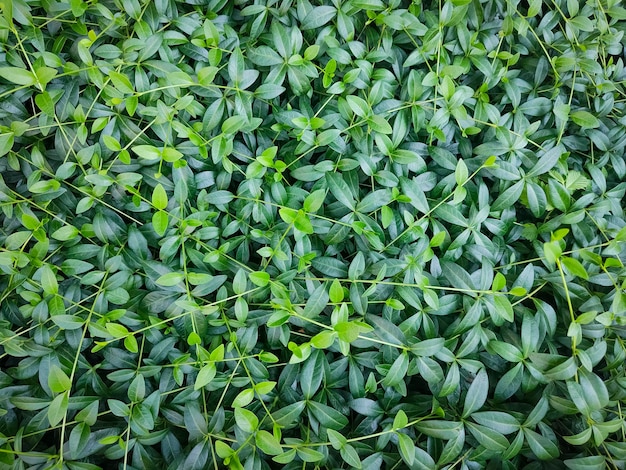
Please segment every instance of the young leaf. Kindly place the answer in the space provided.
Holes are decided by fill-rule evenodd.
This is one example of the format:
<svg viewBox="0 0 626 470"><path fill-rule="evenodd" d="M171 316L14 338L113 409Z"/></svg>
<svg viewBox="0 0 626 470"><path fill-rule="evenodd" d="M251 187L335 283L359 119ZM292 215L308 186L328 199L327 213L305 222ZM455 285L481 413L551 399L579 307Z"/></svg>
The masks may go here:
<svg viewBox="0 0 626 470"><path fill-rule="evenodd" d="M161 184L157 184L152 193L152 203L155 208L159 210L162 210L166 208L168 204L168 198L165 190Z"/></svg>
<svg viewBox="0 0 626 470"><path fill-rule="evenodd" d="M279 441L271 434L264 430L258 430L255 436L255 441L256 445L260 450L269 455L280 455L283 451Z"/></svg>
<svg viewBox="0 0 626 470"><path fill-rule="evenodd" d="M29 86L36 84L36 79L35 75L31 72L17 67L0 67L0 77L10 82L18 85Z"/></svg>
<svg viewBox="0 0 626 470"><path fill-rule="evenodd" d="M65 391L55 397L49 405L47 415L50 426L55 426L62 421L66 414L68 409L69 399L69 391Z"/></svg>
<svg viewBox="0 0 626 470"><path fill-rule="evenodd" d="M48 385L53 393L61 393L70 390L72 384L70 378L66 375L64 371L59 368L56 364L52 364L49 371L48 380Z"/></svg>
<svg viewBox="0 0 626 470"><path fill-rule="evenodd" d="M217 372L215 364L211 362L202 367L199 372L196 378L194 385L194 390L198 390L209 384L215 376Z"/></svg>

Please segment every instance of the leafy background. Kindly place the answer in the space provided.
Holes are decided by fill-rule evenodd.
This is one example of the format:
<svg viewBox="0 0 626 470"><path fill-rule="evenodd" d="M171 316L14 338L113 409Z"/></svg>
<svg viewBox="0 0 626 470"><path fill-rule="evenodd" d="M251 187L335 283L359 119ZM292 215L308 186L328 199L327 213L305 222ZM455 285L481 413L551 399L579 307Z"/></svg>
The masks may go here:
<svg viewBox="0 0 626 470"><path fill-rule="evenodd" d="M0 462L4 469L386 468L620 469L626 466L626 427L624 417L626 338L625 249L626 140L624 46L626 11L617 0L533 0L347 1L3 0L0 21L0 354Z"/></svg>

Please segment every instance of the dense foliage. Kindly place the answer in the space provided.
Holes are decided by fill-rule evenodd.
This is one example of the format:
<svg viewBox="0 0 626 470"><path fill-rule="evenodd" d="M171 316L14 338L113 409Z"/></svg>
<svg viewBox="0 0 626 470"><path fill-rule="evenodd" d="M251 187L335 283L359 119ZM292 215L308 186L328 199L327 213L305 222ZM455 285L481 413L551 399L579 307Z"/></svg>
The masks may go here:
<svg viewBox="0 0 626 470"><path fill-rule="evenodd" d="M626 72L623 65L626 11L617 0L438 0L256 1L200 0L3 0L0 32L0 466L15 469L265 469L269 468L458 469L623 469L626 465L626 268L624 196L626 189Z"/></svg>

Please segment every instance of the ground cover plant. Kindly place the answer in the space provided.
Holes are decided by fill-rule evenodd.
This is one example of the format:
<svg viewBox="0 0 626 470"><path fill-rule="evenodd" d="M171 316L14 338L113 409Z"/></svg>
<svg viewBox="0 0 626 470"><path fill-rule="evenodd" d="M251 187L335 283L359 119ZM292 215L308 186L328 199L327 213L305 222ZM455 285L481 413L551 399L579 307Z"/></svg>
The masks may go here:
<svg viewBox="0 0 626 470"><path fill-rule="evenodd" d="M10 469L418 469L626 469L626 295L624 194L626 190L625 10L617 0L438 0L256 1L198 0L2 0L0 26L0 467Z"/></svg>

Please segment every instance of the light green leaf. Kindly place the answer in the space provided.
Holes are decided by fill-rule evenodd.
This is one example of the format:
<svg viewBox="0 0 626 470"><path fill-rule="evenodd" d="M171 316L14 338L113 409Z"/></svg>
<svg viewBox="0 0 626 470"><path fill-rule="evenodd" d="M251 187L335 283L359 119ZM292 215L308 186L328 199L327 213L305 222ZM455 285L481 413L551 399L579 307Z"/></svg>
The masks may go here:
<svg viewBox="0 0 626 470"><path fill-rule="evenodd" d="M156 283L162 286L169 287L174 286L184 281L185 278L183 273L173 272L162 275L156 281Z"/></svg>
<svg viewBox="0 0 626 470"><path fill-rule="evenodd" d="M410 468L413 464L415 456L415 445L412 439L408 435L401 433L396 433L398 440L398 446L400 454L402 458Z"/></svg>
<svg viewBox="0 0 626 470"><path fill-rule="evenodd" d="M41 285L45 294L48 295L52 295L58 293L59 288L55 273L52 269L48 264L44 264L40 269L41 281Z"/></svg>
<svg viewBox="0 0 626 470"><path fill-rule="evenodd" d="M264 430L258 430L255 436L255 442L257 447L266 454L271 455L280 455L283 451L279 441L271 434Z"/></svg>
<svg viewBox="0 0 626 470"><path fill-rule="evenodd" d="M161 159L162 153L160 149L151 145L138 145L131 148L139 157L149 161Z"/></svg>
<svg viewBox="0 0 626 470"><path fill-rule="evenodd" d="M596 116L587 111L583 110L581 110L570 113L570 117L574 123L578 125L584 129L596 128L600 126L600 122Z"/></svg>
<svg viewBox="0 0 626 470"><path fill-rule="evenodd" d="M112 71L108 73L111 81L116 88L120 91L127 94L134 93L133 87L130 81L127 76L118 72Z"/></svg>
<svg viewBox="0 0 626 470"><path fill-rule="evenodd" d="M194 390L198 390L209 384L215 376L217 372L215 364L211 362L202 367L199 372L196 378L194 385Z"/></svg>
<svg viewBox="0 0 626 470"><path fill-rule="evenodd" d="M257 286L264 287L269 284L270 280L270 275L266 272L262 271L248 272L248 276L251 282Z"/></svg>
<svg viewBox="0 0 626 470"><path fill-rule="evenodd" d="M243 408L235 408L234 414L237 425L243 432L250 433L254 432L258 428L259 420L257 416L251 411Z"/></svg>
<svg viewBox="0 0 626 470"><path fill-rule="evenodd" d="M65 392L71 389L72 384L70 378L66 375L64 371L59 368L56 364L52 364L49 371L48 380L48 384L53 393L60 393Z"/></svg>
<svg viewBox="0 0 626 470"><path fill-rule="evenodd" d="M36 79L35 75L31 72L17 67L0 67L0 77L10 82L18 85L29 86L36 84Z"/></svg>
<svg viewBox="0 0 626 470"><path fill-rule="evenodd" d="M157 209L162 210L166 208L168 204L168 197L166 191L160 183L155 186L155 187L152 193L152 202L153 206Z"/></svg>
<svg viewBox="0 0 626 470"><path fill-rule="evenodd" d="M54 398L50 404L48 410L47 414L48 420L51 426L55 426L63 420L66 415L68 407L69 401L69 392L65 391Z"/></svg>
<svg viewBox="0 0 626 470"><path fill-rule="evenodd" d="M153 227L156 233L161 236L164 235L167 230L169 219L167 212L161 210L154 213L152 217L152 221Z"/></svg>

